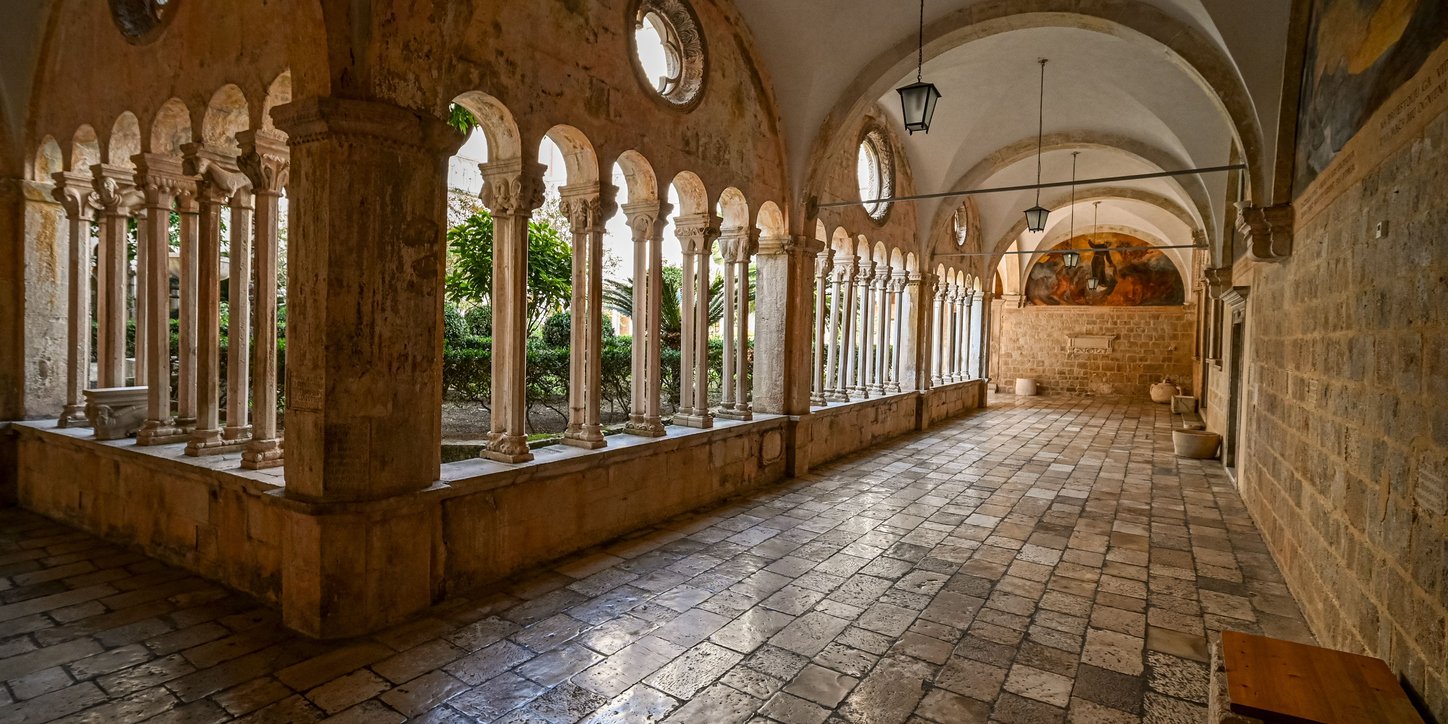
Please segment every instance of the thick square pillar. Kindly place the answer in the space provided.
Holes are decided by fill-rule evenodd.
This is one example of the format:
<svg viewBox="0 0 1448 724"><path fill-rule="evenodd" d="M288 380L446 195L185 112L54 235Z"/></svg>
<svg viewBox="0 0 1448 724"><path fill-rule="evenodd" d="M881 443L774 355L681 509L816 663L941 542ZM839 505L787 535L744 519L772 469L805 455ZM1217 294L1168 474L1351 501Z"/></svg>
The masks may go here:
<svg viewBox="0 0 1448 724"><path fill-rule="evenodd" d="M813 301L812 287L816 256L823 248L823 242L804 236L761 235L756 259L758 283L755 295L756 327L754 338L753 398L755 412L788 415L797 418L786 443L786 464L788 475L799 475L808 471L809 427L811 380Z"/></svg>

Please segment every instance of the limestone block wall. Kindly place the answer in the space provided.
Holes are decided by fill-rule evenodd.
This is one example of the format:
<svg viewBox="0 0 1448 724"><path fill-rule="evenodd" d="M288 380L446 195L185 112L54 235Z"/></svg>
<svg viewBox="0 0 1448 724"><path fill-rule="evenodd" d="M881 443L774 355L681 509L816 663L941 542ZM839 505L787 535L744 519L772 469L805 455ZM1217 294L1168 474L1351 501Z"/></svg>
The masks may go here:
<svg viewBox="0 0 1448 724"><path fill-rule="evenodd" d="M994 308L995 327L992 332L992 377L1009 392L1017 378L1034 378L1041 394L1112 394L1145 395L1150 385L1168 376L1189 395L1192 387L1192 341L1195 328L1195 313L1193 305L1174 307L1074 307L1030 306L1018 308L1003 304ZM1068 334L1115 335L1109 351L1070 351L1068 344Z"/></svg>
<svg viewBox="0 0 1448 724"><path fill-rule="evenodd" d="M920 393L908 392L840 406L816 408L811 418L809 462L814 467L915 429L916 423L917 405L921 404Z"/></svg>
<svg viewBox="0 0 1448 724"><path fill-rule="evenodd" d="M1321 644L1382 656L1442 721L1448 721L1448 484L1448 216L1448 113L1431 122L1423 134L1380 161L1363 180L1348 187L1316 218L1298 220L1292 256L1280 264L1258 266L1248 303L1249 369L1245 399L1247 443L1241 492ZM1389 235L1377 239L1375 225L1389 221Z"/></svg>

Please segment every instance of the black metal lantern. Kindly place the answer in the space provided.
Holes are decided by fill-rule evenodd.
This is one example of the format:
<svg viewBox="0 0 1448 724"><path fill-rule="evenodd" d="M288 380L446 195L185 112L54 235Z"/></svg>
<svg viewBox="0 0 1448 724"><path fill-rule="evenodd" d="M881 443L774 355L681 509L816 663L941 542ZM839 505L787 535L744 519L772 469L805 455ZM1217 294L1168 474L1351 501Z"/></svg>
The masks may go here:
<svg viewBox="0 0 1448 724"><path fill-rule="evenodd" d="M1100 282L1096 277L1092 277L1087 280L1087 285L1088 289L1094 291L1099 287Z"/></svg>
<svg viewBox="0 0 1448 724"><path fill-rule="evenodd" d="M1027 223L1027 227L1030 232L1037 233L1044 231L1049 211L1038 205L1025 211Z"/></svg>
<svg viewBox="0 0 1448 724"><path fill-rule="evenodd" d="M924 0L920 2L920 19L918 41L917 82L897 89L901 99L904 124L910 135L917 131L928 133L937 102L941 96L935 85L923 81L923 34Z"/></svg>
<svg viewBox="0 0 1448 724"><path fill-rule="evenodd" d="M1041 162L1043 135L1044 87L1045 66L1048 60L1042 57L1039 61L1040 67L1040 104L1038 120L1038 143L1036 189L1036 205L1025 211L1028 230L1033 233L1039 233L1044 231L1049 211L1040 205Z"/></svg>
<svg viewBox="0 0 1448 724"><path fill-rule="evenodd" d="M1065 268L1070 269L1074 269L1078 266L1080 259L1080 253L1073 251L1067 251L1062 255Z"/></svg>
<svg viewBox="0 0 1448 724"><path fill-rule="evenodd" d="M936 107L936 103L941 96L934 84L917 81L918 82L896 89L900 95L905 128L912 135L917 131L928 133L929 127Z"/></svg>

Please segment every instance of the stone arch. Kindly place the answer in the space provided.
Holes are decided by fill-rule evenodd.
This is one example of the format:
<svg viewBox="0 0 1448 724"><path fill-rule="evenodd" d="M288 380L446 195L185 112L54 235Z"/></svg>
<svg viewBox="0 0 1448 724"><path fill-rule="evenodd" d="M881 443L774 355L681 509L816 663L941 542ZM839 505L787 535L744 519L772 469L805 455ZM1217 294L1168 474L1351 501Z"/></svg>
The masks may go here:
<svg viewBox="0 0 1448 724"><path fill-rule="evenodd" d="M1120 193L1098 196L1082 196L1078 190L1076 200L1078 205L1097 200L1107 201L1116 199L1140 202L1163 210L1181 221L1190 229L1200 229L1191 222L1191 217L1186 211L1169 199L1145 192L1137 192L1133 190L1130 194ZM1006 233L991 246L992 254L987 259L987 269L995 267L1026 230L1025 218L1018 219ZM1057 190L1055 197L1042 197L1041 205L1050 210L1053 216L1057 212L1070 206L1069 193Z"/></svg>
<svg viewBox="0 0 1448 724"><path fill-rule="evenodd" d="M545 137L553 142L559 149L562 155L568 184L596 184L599 180L599 167L597 155L592 144L583 132L569 125L557 125L546 132Z"/></svg>
<svg viewBox="0 0 1448 724"><path fill-rule="evenodd" d="M625 181L628 202L653 201L659 199L659 192L657 176L648 160L637 150L628 150L621 154L615 163Z"/></svg>
<svg viewBox="0 0 1448 724"><path fill-rule="evenodd" d="M838 256L854 256L854 243L850 234L842 227L837 227L831 238L830 243Z"/></svg>
<svg viewBox="0 0 1448 724"><path fill-rule="evenodd" d="M236 134L250 127L249 104L242 90L236 84L227 84L215 91L211 97L204 112L201 127L201 142L210 147L233 149L237 147Z"/></svg>
<svg viewBox="0 0 1448 724"><path fill-rule="evenodd" d="M907 272L914 273L918 273L919 269L919 262L914 252L909 252L905 254L904 267Z"/></svg>
<svg viewBox="0 0 1448 724"><path fill-rule="evenodd" d="M856 237L853 254L856 257L863 260L873 260L872 255L872 248L868 239L862 234Z"/></svg>
<svg viewBox="0 0 1448 724"><path fill-rule="evenodd" d="M98 136L93 127L88 124L82 124L73 134L69 161L71 170L89 173L91 166L101 162L101 154Z"/></svg>
<svg viewBox="0 0 1448 724"><path fill-rule="evenodd" d="M292 74L290 68L279 74L268 87L262 106L259 124L262 129L270 131L276 130L272 117L272 113L276 107L292 102Z"/></svg>
<svg viewBox="0 0 1448 724"><path fill-rule="evenodd" d="M163 104L157 112L152 124L149 140L149 151L153 153L179 153L182 145L191 142L192 138L191 116L188 108L178 98L171 98Z"/></svg>
<svg viewBox="0 0 1448 724"><path fill-rule="evenodd" d="M761 204L758 212L756 225L764 236L773 237L779 237L785 235L787 231L784 215L779 206L772 201L766 201Z"/></svg>
<svg viewBox="0 0 1448 724"><path fill-rule="evenodd" d="M1001 33L1034 28L1074 28L1107 34L1129 42L1143 43L1159 52L1202 89L1227 121L1234 142L1248 165L1248 198L1262 205L1268 204L1270 160L1265 158L1263 134L1251 97L1233 61L1211 38L1158 8L1133 0L1099 0L1088 10L1077 0L1034 0L1032 12L1022 12L1016 3L982 3L960 8L924 26L924 58L928 60L957 47ZM803 182L807 193L823 187L835 144L854 141L842 134L900 79L916 67L917 39L913 33L874 58L840 96L813 139Z"/></svg>
<svg viewBox="0 0 1448 724"><path fill-rule="evenodd" d="M890 260L889 251L883 241L877 241L874 245L871 255L872 260L879 264L884 264L888 265Z"/></svg>
<svg viewBox="0 0 1448 724"><path fill-rule="evenodd" d="M827 243L829 242L829 234L823 221L819 219L815 219L815 236L816 240Z"/></svg>
<svg viewBox="0 0 1448 724"><path fill-rule="evenodd" d="M124 111L115 121L112 126L111 131L105 142L107 164L126 166L132 165L132 157L141 152L141 135L139 122L136 116L129 111Z"/></svg>
<svg viewBox="0 0 1448 724"><path fill-rule="evenodd" d="M722 219L722 228L731 229L748 227L750 215L747 201L742 192L731 186L721 192L718 202L718 214Z"/></svg>
<svg viewBox="0 0 1448 724"><path fill-rule="evenodd" d="M453 102L469 111L476 121L487 142L489 162L521 158L523 147L519 128L510 111L497 99L480 91L468 91L454 98Z"/></svg>
<svg viewBox="0 0 1448 724"><path fill-rule="evenodd" d="M64 160L62 151L57 141L51 135L45 135L37 148L32 167L32 180L45 183L53 183L53 174L64 170Z"/></svg>
<svg viewBox="0 0 1448 724"><path fill-rule="evenodd" d="M893 248L890 250L889 261L889 265L892 270L901 271L905 269L904 262L904 258L899 248Z"/></svg>
<svg viewBox="0 0 1448 724"><path fill-rule="evenodd" d="M679 199L679 207L676 211L678 215L706 214L711 212L708 202L709 197L703 182L698 175L690 171L681 171L673 177L672 185Z"/></svg>
<svg viewBox="0 0 1448 724"><path fill-rule="evenodd" d="M1144 228L1140 225L1121 225L1107 224L1100 227L1102 232L1132 236L1151 246L1165 247L1170 245L1170 241L1153 231ZM1028 255L1025 263L1021 265L1020 277L1023 295L1032 270L1040 261L1044 255L1060 244L1073 238L1062 234L1043 241L1033 252ZM1176 252L1184 250L1163 248L1159 250L1173 266L1181 280L1184 289L1190 289L1190 257Z"/></svg>

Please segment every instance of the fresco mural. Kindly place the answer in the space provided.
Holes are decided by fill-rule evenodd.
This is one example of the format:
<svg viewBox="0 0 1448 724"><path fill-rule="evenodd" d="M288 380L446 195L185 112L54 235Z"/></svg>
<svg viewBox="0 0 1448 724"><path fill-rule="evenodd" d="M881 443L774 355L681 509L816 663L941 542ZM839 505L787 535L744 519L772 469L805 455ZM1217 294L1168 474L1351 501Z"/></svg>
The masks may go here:
<svg viewBox="0 0 1448 724"><path fill-rule="evenodd" d="M1294 194L1301 194L1331 162L1340 150L1399 86L1413 77L1433 51L1448 37L1448 3L1443 0L1313 0L1299 113Z"/></svg>
<svg viewBox="0 0 1448 724"><path fill-rule="evenodd" d="M1041 256L1031 268L1026 281L1026 298L1036 305L1157 306L1181 305L1185 303L1185 291L1181 275L1170 258L1161 250L1138 250L1116 251L1111 249L1150 246L1148 242L1129 235L1114 233L1101 233L1088 236L1082 235L1055 245L1054 250L1076 249L1080 254L1079 264L1073 269L1066 269L1062 253ZM1088 279L1095 277L1099 282L1096 289L1089 288Z"/></svg>

